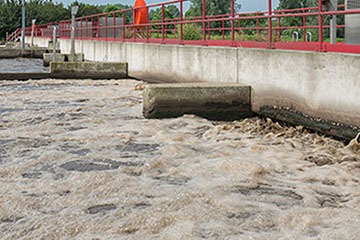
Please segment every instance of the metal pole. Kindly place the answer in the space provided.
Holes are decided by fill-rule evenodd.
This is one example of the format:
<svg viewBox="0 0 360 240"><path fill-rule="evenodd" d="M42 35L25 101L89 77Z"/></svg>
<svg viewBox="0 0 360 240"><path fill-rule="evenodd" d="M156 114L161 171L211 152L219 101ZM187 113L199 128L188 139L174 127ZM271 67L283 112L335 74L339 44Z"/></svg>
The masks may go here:
<svg viewBox="0 0 360 240"><path fill-rule="evenodd" d="M318 7L318 26L319 24L318 33L319 49L319 51L323 51L323 19L322 12L323 4L322 0L319 0Z"/></svg>
<svg viewBox="0 0 360 240"><path fill-rule="evenodd" d="M70 54L73 54L71 55L75 54L75 17L76 16L72 15L71 22L71 45Z"/></svg>
<svg viewBox="0 0 360 240"><path fill-rule="evenodd" d="M336 20L337 16L336 15L332 15L330 21L330 43L332 44L336 44L337 42L337 38L336 27L337 23L336 25Z"/></svg>
<svg viewBox="0 0 360 240"><path fill-rule="evenodd" d="M25 48L25 10L26 12L25 5L25 0L22 0L22 42L21 49L24 50Z"/></svg>
<svg viewBox="0 0 360 240"><path fill-rule="evenodd" d="M235 16L235 0L232 0L231 3L231 15L232 19L231 24L231 33L232 45L234 48L235 44L235 24L234 20Z"/></svg>
<svg viewBox="0 0 360 240"><path fill-rule="evenodd" d="M7 46L8 40L9 35L7 31L6 33L6 41L5 43Z"/></svg>
<svg viewBox="0 0 360 240"><path fill-rule="evenodd" d="M277 32L278 36L277 36L279 43L281 40L281 20L280 16L277 20L278 24L278 31ZM281 15L281 12L280 13Z"/></svg>
<svg viewBox="0 0 360 240"><path fill-rule="evenodd" d="M306 24L307 26L306 20L306 16L303 16L302 20L303 22L303 36L305 43L306 41L307 35L307 31ZM304 9L303 11L304 15L306 12Z"/></svg>
<svg viewBox="0 0 360 240"><path fill-rule="evenodd" d="M71 20L71 45L70 54L73 55L75 54L75 16L78 10L78 6L73 6L71 12L72 17Z"/></svg>
<svg viewBox="0 0 360 240"><path fill-rule="evenodd" d="M56 35L57 27L55 26L53 26L53 62L55 62L56 58L56 40L57 42Z"/></svg>
<svg viewBox="0 0 360 240"><path fill-rule="evenodd" d="M268 0L268 16L269 14L268 18L269 24L268 44L268 48L273 48L272 43L272 29L273 31L272 24L272 0Z"/></svg>
<svg viewBox="0 0 360 240"><path fill-rule="evenodd" d="M205 20L206 16L206 0L202 0L202 13L203 29L203 38L204 44L205 46L206 36L206 24Z"/></svg>
<svg viewBox="0 0 360 240"><path fill-rule="evenodd" d="M183 0L180 0L180 44L182 44L183 36Z"/></svg>
<svg viewBox="0 0 360 240"><path fill-rule="evenodd" d="M71 44L70 53L71 55L75 54L75 16L73 15L72 14L70 32Z"/></svg>
<svg viewBox="0 0 360 240"><path fill-rule="evenodd" d="M331 15L330 24L330 43L332 44L336 44L337 42L337 15ZM338 5L338 1L336 0L332 0L331 2L331 6L330 11L337 11Z"/></svg>
<svg viewBox="0 0 360 240"><path fill-rule="evenodd" d="M162 43L164 43L165 35L165 27L164 23L165 13L165 7L163 3L162 6Z"/></svg>
<svg viewBox="0 0 360 240"><path fill-rule="evenodd" d="M34 40L34 36L35 26L36 19L32 19L32 23L31 38L31 47L33 47L34 43L33 45Z"/></svg>

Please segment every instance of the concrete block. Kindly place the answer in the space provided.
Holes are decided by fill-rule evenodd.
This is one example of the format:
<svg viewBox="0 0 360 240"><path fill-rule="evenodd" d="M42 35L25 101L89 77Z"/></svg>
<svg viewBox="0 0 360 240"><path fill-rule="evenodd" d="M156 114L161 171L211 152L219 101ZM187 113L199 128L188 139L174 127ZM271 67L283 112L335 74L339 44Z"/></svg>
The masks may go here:
<svg viewBox="0 0 360 240"><path fill-rule="evenodd" d="M144 91L143 102L143 113L146 118L168 118L181 116L184 114L193 114L213 120L234 120L252 116L251 105L251 88L252 87L234 83L176 83L172 84L157 84L147 85Z"/></svg>
<svg viewBox="0 0 360 240"><path fill-rule="evenodd" d="M31 80L39 79L43 79L50 78L50 73L42 72L37 72L39 73L33 72L27 73L23 73L17 72L19 73L1 73L0 76L0 80L26 80L33 79Z"/></svg>
<svg viewBox="0 0 360 240"><path fill-rule="evenodd" d="M56 53L55 60L57 62L83 62L84 60L84 54L81 53L71 54ZM48 67L53 60L55 58L53 57L53 53L44 53L43 58L43 65Z"/></svg>
<svg viewBox="0 0 360 240"><path fill-rule="evenodd" d="M82 53L77 53L73 54L66 54L66 61L71 62L83 62L84 60L84 54Z"/></svg>
<svg viewBox="0 0 360 240"><path fill-rule="evenodd" d="M0 58L12 58L21 57L21 50L19 49L6 48L2 48L1 50L0 48Z"/></svg>
<svg viewBox="0 0 360 240"><path fill-rule="evenodd" d="M43 66L49 66L51 61L52 63L55 60L55 62L65 62L66 58L66 55L65 54L55 53L55 59L54 58L54 54L52 53L44 53L43 56Z"/></svg>
<svg viewBox="0 0 360 240"><path fill-rule="evenodd" d="M51 62L50 67L51 76L55 78L69 78L82 79L86 78L97 79L122 79L128 77L128 63L112 62Z"/></svg>

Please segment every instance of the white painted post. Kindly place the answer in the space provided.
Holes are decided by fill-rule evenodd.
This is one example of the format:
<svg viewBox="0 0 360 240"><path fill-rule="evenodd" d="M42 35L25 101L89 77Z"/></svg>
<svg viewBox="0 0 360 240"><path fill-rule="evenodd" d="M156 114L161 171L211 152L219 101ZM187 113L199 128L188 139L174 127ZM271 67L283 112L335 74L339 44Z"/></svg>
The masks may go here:
<svg viewBox="0 0 360 240"><path fill-rule="evenodd" d="M22 40L21 49L24 50L25 48L25 10L26 12L25 5L25 0L22 0L22 38L21 42Z"/></svg>
<svg viewBox="0 0 360 240"><path fill-rule="evenodd" d="M78 6L73 6L71 10L71 16L72 14L71 23L71 45L70 54L73 55L75 54L75 16L78 10Z"/></svg>
<svg viewBox="0 0 360 240"><path fill-rule="evenodd" d="M33 47L34 37L35 25L36 19L32 19L32 24L31 39L31 47Z"/></svg>
<svg viewBox="0 0 360 240"><path fill-rule="evenodd" d="M53 62L55 62L56 58L56 48L57 42L55 41L57 41L56 37L57 31L57 26L54 25L53 28Z"/></svg>

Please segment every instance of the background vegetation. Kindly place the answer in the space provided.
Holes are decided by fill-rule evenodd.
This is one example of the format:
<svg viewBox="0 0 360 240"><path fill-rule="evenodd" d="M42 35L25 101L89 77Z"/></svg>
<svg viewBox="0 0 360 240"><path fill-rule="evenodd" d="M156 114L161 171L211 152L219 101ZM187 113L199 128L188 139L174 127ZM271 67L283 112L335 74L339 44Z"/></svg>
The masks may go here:
<svg viewBox="0 0 360 240"><path fill-rule="evenodd" d="M100 5L92 5L76 1L66 7L61 3L56 3L51 0L26 0L26 25L31 26L31 19L37 19L37 25L47 23L68 19L71 17L71 7L75 5L79 6L77 17L131 8L132 6L120 4ZM21 26L21 0L0 0L0 40L5 38L7 32L11 33ZM227 14L231 13L231 1L227 0L207 0L206 11L207 16L214 15ZM304 23L302 17L285 17L281 19L281 26L298 26L298 29L282 30L282 40L290 40L294 31L299 32L301 38L303 34L301 27ZM318 0L280 0L277 10L317 6ZM220 31L220 27L230 28L232 21L212 22L206 27L214 29L210 34L212 39L220 39L224 33L224 39L229 39L230 30ZM203 24L184 24L183 35L185 39L202 39L201 29ZM236 39L247 40L260 40L267 36L267 31L243 30L236 35ZM191 4L184 16L189 18L202 15L202 0L191 0ZM165 19L172 19L181 17L177 5L170 5L165 7L164 15ZM261 19L257 21L253 20L242 20L240 24L242 28L246 27L250 28L254 27L258 24L261 27L267 27L269 22L265 19ZM149 20L162 20L162 14L161 7L156 9L149 9ZM167 34L177 36L178 34L178 26L173 25L167 25ZM306 17L306 25L318 25L318 17ZM312 33L313 41L318 40L318 33L316 29L306 30ZM344 29L338 29L338 38L344 38ZM337 19L338 24L344 24L344 17L340 15ZM131 21L132 17L131 11L126 14L127 21ZM329 16L324 17L324 24L328 25L330 20ZM324 28L324 35L326 39L329 34L329 30ZM236 12L240 11L241 5L236 2ZM275 19L272 25L277 26L277 22ZM339 0L340 5L344 3L344 0ZM235 20L236 27L240 23ZM120 18L120 12L116 15Z"/></svg>

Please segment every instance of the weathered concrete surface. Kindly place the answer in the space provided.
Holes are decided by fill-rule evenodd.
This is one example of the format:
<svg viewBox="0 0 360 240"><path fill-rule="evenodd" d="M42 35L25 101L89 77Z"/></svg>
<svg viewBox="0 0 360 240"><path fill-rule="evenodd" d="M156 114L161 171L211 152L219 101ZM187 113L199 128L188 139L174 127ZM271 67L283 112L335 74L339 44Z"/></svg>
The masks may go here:
<svg viewBox="0 0 360 240"><path fill-rule="evenodd" d="M57 53L56 52L54 57L54 53L44 53L43 56L43 66L50 66L50 62L53 62L55 59L55 62L65 62L65 56L66 58L65 54Z"/></svg>
<svg viewBox="0 0 360 240"><path fill-rule="evenodd" d="M50 73L42 72L38 73L34 73L30 72L32 73L0 73L0 80L21 80L38 79L42 79L51 78Z"/></svg>
<svg viewBox="0 0 360 240"><path fill-rule="evenodd" d="M84 54L82 53L77 53L73 54L66 54L66 61L71 62L83 62L84 60Z"/></svg>
<svg viewBox="0 0 360 240"><path fill-rule="evenodd" d="M178 84L155 84L147 85L144 91L143 104L143 113L146 118L162 118L177 117L186 114L193 114L213 120L232 120L252 116L251 107L251 87L238 84L222 83L195 83L187 84L182 83Z"/></svg>
<svg viewBox="0 0 360 240"><path fill-rule="evenodd" d="M256 112L260 115L273 118L274 119L294 125L301 125L318 132L324 133L331 136L335 136L342 139L350 140L356 138L356 137L360 131L360 128L355 126L339 123L333 122L318 118L319 119L315 119L300 112L297 112L291 109L287 108L287 109L271 106L263 106Z"/></svg>
<svg viewBox="0 0 360 240"><path fill-rule="evenodd" d="M126 63L93 62L50 62L50 68L51 76L55 78L71 78L82 79L86 78L97 79L120 79L128 77L128 64Z"/></svg>
<svg viewBox="0 0 360 240"><path fill-rule="evenodd" d="M83 62L84 60L84 54L80 53L72 54L56 53L55 56L55 62ZM52 63L54 59L54 54L52 53L44 53L43 56L43 65L45 66L49 66L51 61Z"/></svg>
<svg viewBox="0 0 360 240"><path fill-rule="evenodd" d="M21 49L14 48L8 47L4 47L6 48L0 48L0 58L16 58L20 57L35 58L42 58L44 53L46 53L50 51L48 48L37 47L27 48L22 51Z"/></svg>

